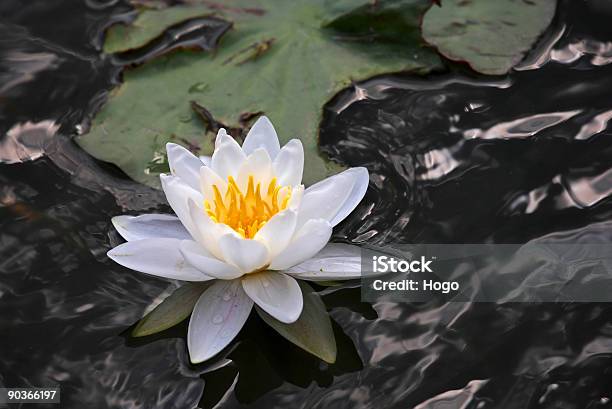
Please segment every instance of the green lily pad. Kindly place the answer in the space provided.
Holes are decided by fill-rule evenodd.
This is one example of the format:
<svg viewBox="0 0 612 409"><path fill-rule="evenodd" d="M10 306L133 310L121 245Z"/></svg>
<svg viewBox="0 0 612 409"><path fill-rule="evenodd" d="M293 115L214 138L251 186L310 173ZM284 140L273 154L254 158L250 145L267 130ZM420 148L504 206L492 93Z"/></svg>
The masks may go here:
<svg viewBox="0 0 612 409"><path fill-rule="evenodd" d="M153 9L144 9L140 12L135 20L129 25L117 24L107 34L104 45L104 52L109 53L115 53L143 47L153 39L161 35L166 28L191 18L208 16L211 12L207 7L199 6L185 7L187 6L177 6L172 8L164 9L163 13Z"/></svg>
<svg viewBox="0 0 612 409"><path fill-rule="evenodd" d="M336 359L337 351L335 339L330 319L325 306L319 295L305 282L298 280L304 299L304 305L303 310L298 320L291 324L287 324L280 322L258 307L256 305L256 310L263 320L285 338L296 345L326 362L330 363L334 363Z"/></svg>
<svg viewBox="0 0 612 409"><path fill-rule="evenodd" d="M296 137L302 139L305 150L304 183L310 184L325 177L337 168L321 157L318 147L318 131L323 105L339 91L357 81L388 72L426 72L441 65L439 58L433 50L421 47L418 41L398 43L383 37L361 42L338 34L343 29L325 27L329 20L348 13L351 7L360 7L366 2L362 0L312 0L299 3L281 0L231 0L219 4L210 2L193 8L193 16L201 15L207 6L215 16L233 22L234 28L221 39L219 46L213 53L195 52L184 50L156 58L140 67L124 71L124 83L112 93L108 101L94 119L89 133L77 138L78 143L88 152L99 159L116 164L135 180L155 186L159 184L154 164L164 163L164 144L170 140L190 147L200 154L212 154L212 132L206 133L202 120L191 108L190 101L194 101L208 111L216 121L238 130L246 129L259 113L265 113L274 123L282 143ZM107 49L118 50L131 47L157 35L160 26L177 20L167 16L174 8L148 10L146 19L140 21L138 26L121 27L122 35L132 39L124 45L116 44L121 40L111 27ZM421 17L416 10L405 15L413 26Z"/></svg>
<svg viewBox="0 0 612 409"><path fill-rule="evenodd" d="M212 282L186 283L178 288L169 296L165 299L150 312L142 318L132 332L132 336L137 337L141 337L151 335L165 330L181 322L185 319L190 316L198 299L205 289L209 287Z"/></svg>
<svg viewBox="0 0 612 409"><path fill-rule="evenodd" d="M332 29L345 36L351 36L356 39L383 41L413 45L421 42L421 16L429 9L434 2L433 0L386 0L384 1L368 2L345 13L341 13L325 24L326 28ZM345 7L338 7L340 10Z"/></svg>
<svg viewBox="0 0 612 409"><path fill-rule="evenodd" d="M443 0L440 7L434 6L425 14L422 26L422 33L425 40L437 48L440 53L452 60L467 62L474 70L486 74L498 75L507 73L512 67L519 63L527 52L552 21L556 7L556 0Z"/></svg>

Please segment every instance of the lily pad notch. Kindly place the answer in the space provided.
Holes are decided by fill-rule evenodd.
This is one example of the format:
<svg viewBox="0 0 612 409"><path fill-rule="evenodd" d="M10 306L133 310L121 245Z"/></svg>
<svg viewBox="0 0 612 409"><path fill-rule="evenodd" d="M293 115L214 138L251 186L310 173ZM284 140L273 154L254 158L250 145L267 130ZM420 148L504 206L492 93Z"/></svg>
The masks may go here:
<svg viewBox="0 0 612 409"><path fill-rule="evenodd" d="M163 163L164 144L171 141L196 148L199 155L210 155L213 149L212 132L208 132L199 114L193 111L191 101L204 108L215 122L231 129L236 134L252 123L244 120L245 114L264 113L275 122L282 144L296 137L303 141L307 166L304 175L305 184L310 185L339 170L339 166L323 157L318 148L318 132L324 105L340 91L358 81L391 72L426 72L442 67L436 52L423 46L420 40L400 41L393 35L418 28L423 7L430 4L429 0L379 1L381 9L397 4L419 5L403 8L402 19L398 19L393 33L385 33L364 41L346 25L333 23L335 19L349 20L357 18L358 12L353 12L369 2L350 0L336 3L325 0L303 2L234 0L223 3L223 7L214 7L209 4L141 11L136 21L126 26L111 26L105 44L106 51L138 50L160 36L160 29L177 23L183 18L207 14L231 23L233 28L225 33L211 53L180 50L170 54L155 56L140 66L123 71L124 83L110 95L108 100L92 121L89 133L77 137L78 144L98 159L116 164L136 181L158 187L157 169L153 165ZM377 15L359 16L374 21ZM260 13L244 12L256 8Z"/></svg>

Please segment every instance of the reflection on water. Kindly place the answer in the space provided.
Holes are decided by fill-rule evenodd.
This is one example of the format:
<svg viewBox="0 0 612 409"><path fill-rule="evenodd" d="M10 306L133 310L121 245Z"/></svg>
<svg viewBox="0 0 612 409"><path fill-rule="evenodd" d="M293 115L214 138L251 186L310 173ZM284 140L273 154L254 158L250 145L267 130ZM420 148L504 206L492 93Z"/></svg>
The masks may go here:
<svg viewBox="0 0 612 409"><path fill-rule="evenodd" d="M328 366L288 343L253 316L234 344L213 362L196 366L187 364L184 325L139 341L125 335L147 307L174 284L125 270L109 261L104 254L120 240L110 225L111 216L126 212L169 211L160 193L127 180L118 170L87 157L70 140L115 82L118 62L98 52L100 30L112 19L130 18L129 10L119 1L22 2L2 0L0 15L11 23L2 23L0 43L0 131L0 299L0 384L8 386L39 386L61 383L64 408L191 408L199 402L203 407L302 408L611 408L612 304L506 304L361 302L358 286L319 288L331 311L339 349L338 363ZM519 243L552 236L558 243L571 243L579 237L598 241L609 235L612 143L608 126L612 104L612 67L609 63L610 11L601 1L564 3L554 27L519 71L506 78L477 78L464 74L438 74L426 79L390 75L359 84L337 96L327 107L321 134L322 149L338 161L371 169L370 191L356 212L335 231L335 240L379 244L401 241L420 243ZM40 138L24 138L26 129L47 124Z"/></svg>
<svg viewBox="0 0 612 409"><path fill-rule="evenodd" d="M19 123L14 126L6 133L4 138L0 142L0 163L6 163L10 164L24 162L37 159L41 157L45 154L47 144L51 143L59 127L52 121L43 121L38 123L27 122L24 124Z"/></svg>

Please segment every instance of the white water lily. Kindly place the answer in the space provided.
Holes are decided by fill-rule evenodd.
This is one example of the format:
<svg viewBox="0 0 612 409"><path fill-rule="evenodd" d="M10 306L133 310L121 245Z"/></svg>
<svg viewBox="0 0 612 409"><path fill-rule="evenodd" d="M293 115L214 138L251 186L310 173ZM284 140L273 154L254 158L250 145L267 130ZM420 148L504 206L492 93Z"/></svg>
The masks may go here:
<svg viewBox="0 0 612 409"><path fill-rule="evenodd" d="M346 218L362 199L368 186L368 171L364 168L352 168L306 188L301 184L304 162L302 142L295 138L281 148L276 132L267 117L261 117L252 127L241 146L222 128L218 133L212 158L198 158L181 146L170 143L166 147L172 175L161 175L162 188L176 216L155 214L114 217L112 221L117 230L127 241L109 251L108 256L116 262L133 270L162 277L186 281L217 280L201 294L192 312L187 337L191 361L195 363L207 360L223 349L239 332L249 315L254 303L281 323L293 323L299 318L303 307L303 297L296 279L315 281L360 278L360 248L343 244L328 244L334 226Z"/></svg>

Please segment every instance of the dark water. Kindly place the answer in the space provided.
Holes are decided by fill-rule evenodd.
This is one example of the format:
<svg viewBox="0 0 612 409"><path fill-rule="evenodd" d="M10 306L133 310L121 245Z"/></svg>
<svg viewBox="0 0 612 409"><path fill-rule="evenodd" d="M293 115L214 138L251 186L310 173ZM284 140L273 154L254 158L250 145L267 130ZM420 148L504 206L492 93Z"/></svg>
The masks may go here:
<svg viewBox="0 0 612 409"><path fill-rule="evenodd" d="M62 408L189 408L197 406L272 408L520 408L610 408L612 395L612 304L585 303L543 304L427 303L362 303L356 285L321 290L333 318L339 347L338 363L328 366L282 340L254 316L230 349L210 365L188 365L183 326L135 343L124 335L150 304L172 290L174 284L125 270L107 259L104 253L120 240L109 223L112 215L169 210L159 192L130 182L115 167L92 160L70 141L117 80L119 60L99 53L100 31L112 20L130 18L129 8L116 1L1 1L0 6L0 156L0 312L0 384L13 387L62 385ZM583 239L612 242L612 129L606 126L612 110L612 8L604 1L563 3L552 28L519 70L507 77L484 78L468 73L461 65L423 79L393 75L372 80L339 94L327 107L321 134L321 148L334 159L347 164L368 166L372 178L365 201L335 232L336 240L380 244L398 241L432 243L520 243L546 236L564 244Z"/></svg>

